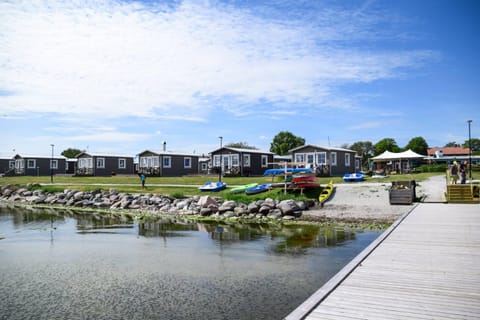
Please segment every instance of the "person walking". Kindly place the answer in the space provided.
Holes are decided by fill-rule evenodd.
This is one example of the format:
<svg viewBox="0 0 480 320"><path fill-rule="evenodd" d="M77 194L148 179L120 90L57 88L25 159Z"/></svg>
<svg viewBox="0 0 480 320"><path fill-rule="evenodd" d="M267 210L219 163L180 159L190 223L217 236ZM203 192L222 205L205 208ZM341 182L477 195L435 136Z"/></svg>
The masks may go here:
<svg viewBox="0 0 480 320"><path fill-rule="evenodd" d="M146 177L144 173L142 172L140 176L142 187L143 190L145 187Z"/></svg>
<svg viewBox="0 0 480 320"><path fill-rule="evenodd" d="M455 160L451 166L450 169L451 183L453 184L457 184L458 176L458 164L456 160Z"/></svg>
<svg viewBox="0 0 480 320"><path fill-rule="evenodd" d="M465 161L462 161L459 167L460 182L461 184L465 184L466 183L467 165L468 164L467 160L463 160Z"/></svg>

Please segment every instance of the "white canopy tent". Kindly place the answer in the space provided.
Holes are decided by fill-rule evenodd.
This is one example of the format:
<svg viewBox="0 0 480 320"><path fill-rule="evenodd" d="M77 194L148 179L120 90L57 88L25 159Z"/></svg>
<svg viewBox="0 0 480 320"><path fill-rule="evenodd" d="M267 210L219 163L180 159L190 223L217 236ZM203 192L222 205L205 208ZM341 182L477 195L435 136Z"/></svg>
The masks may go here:
<svg viewBox="0 0 480 320"><path fill-rule="evenodd" d="M373 162L377 163L377 169L381 168L380 163L387 163L388 166L390 166L390 170L400 173L407 173L411 171L412 165L412 160L420 160L426 157L425 155L421 155L409 149L405 151L397 153L386 151L381 154L377 156L372 158Z"/></svg>

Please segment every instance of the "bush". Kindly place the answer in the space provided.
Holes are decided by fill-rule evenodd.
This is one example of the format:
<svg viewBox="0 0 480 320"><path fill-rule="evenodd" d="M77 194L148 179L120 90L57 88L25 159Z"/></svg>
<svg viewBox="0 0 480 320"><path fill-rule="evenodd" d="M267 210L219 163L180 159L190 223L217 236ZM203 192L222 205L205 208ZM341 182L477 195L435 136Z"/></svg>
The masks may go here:
<svg viewBox="0 0 480 320"><path fill-rule="evenodd" d="M432 164L430 165L421 165L420 167L416 168L415 167L416 171L423 172L445 172L447 169L447 165L445 164Z"/></svg>

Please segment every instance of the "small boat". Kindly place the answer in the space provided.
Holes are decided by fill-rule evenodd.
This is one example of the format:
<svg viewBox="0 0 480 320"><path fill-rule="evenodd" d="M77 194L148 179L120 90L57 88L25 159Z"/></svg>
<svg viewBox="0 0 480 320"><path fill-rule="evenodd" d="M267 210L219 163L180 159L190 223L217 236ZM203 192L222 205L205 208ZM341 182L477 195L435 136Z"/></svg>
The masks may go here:
<svg viewBox="0 0 480 320"><path fill-rule="evenodd" d="M212 192L217 192L226 189L227 186L226 183L218 181L219 182L213 182L207 181L203 186L199 187L199 190L203 192L209 191Z"/></svg>
<svg viewBox="0 0 480 320"><path fill-rule="evenodd" d="M242 193L246 191L248 189L258 186L258 183L250 183L252 184L248 184L241 186L236 187L231 189L230 192L231 193Z"/></svg>
<svg viewBox="0 0 480 320"><path fill-rule="evenodd" d="M309 182L314 182L318 179L317 178L315 175L309 174L307 175L297 175L292 178L292 182L296 183Z"/></svg>
<svg viewBox="0 0 480 320"><path fill-rule="evenodd" d="M319 196L319 200L320 204L322 204L328 200L332 194L333 190L333 180L330 180L328 184L325 188L323 188Z"/></svg>
<svg viewBox="0 0 480 320"><path fill-rule="evenodd" d="M250 188L246 190L245 189L245 193L248 195L251 195L260 193L265 192L269 190L271 185L269 184L263 184Z"/></svg>
<svg viewBox="0 0 480 320"><path fill-rule="evenodd" d="M294 188L298 189L302 189L315 188L319 187L321 185L317 182L313 181L307 181L303 182L295 183L293 184Z"/></svg>
<svg viewBox="0 0 480 320"><path fill-rule="evenodd" d="M263 175L265 176L272 175L274 176L279 175L291 174L300 173L312 173L314 172L313 169L309 168L280 168L276 169L267 169L264 173Z"/></svg>
<svg viewBox="0 0 480 320"><path fill-rule="evenodd" d="M346 182L359 182L364 180L364 175L361 173L347 173L343 176L343 180Z"/></svg>

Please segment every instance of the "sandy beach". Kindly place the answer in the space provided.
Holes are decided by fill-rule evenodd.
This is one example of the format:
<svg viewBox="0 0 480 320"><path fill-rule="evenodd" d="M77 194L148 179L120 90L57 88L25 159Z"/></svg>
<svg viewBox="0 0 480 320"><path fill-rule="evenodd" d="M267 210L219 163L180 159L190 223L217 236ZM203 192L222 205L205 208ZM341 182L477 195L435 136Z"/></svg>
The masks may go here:
<svg viewBox="0 0 480 320"><path fill-rule="evenodd" d="M335 185L335 190L333 196L325 203L323 207L316 207L304 212L303 218L312 220L325 219L345 220L349 221L356 220L369 220L387 222L391 222L414 208L415 204L409 205L390 205L389 200L389 190L392 184L391 182L379 183L359 182L361 183L344 183ZM445 189L445 175L440 175L421 182L417 182L416 195L423 202L443 202Z"/></svg>

